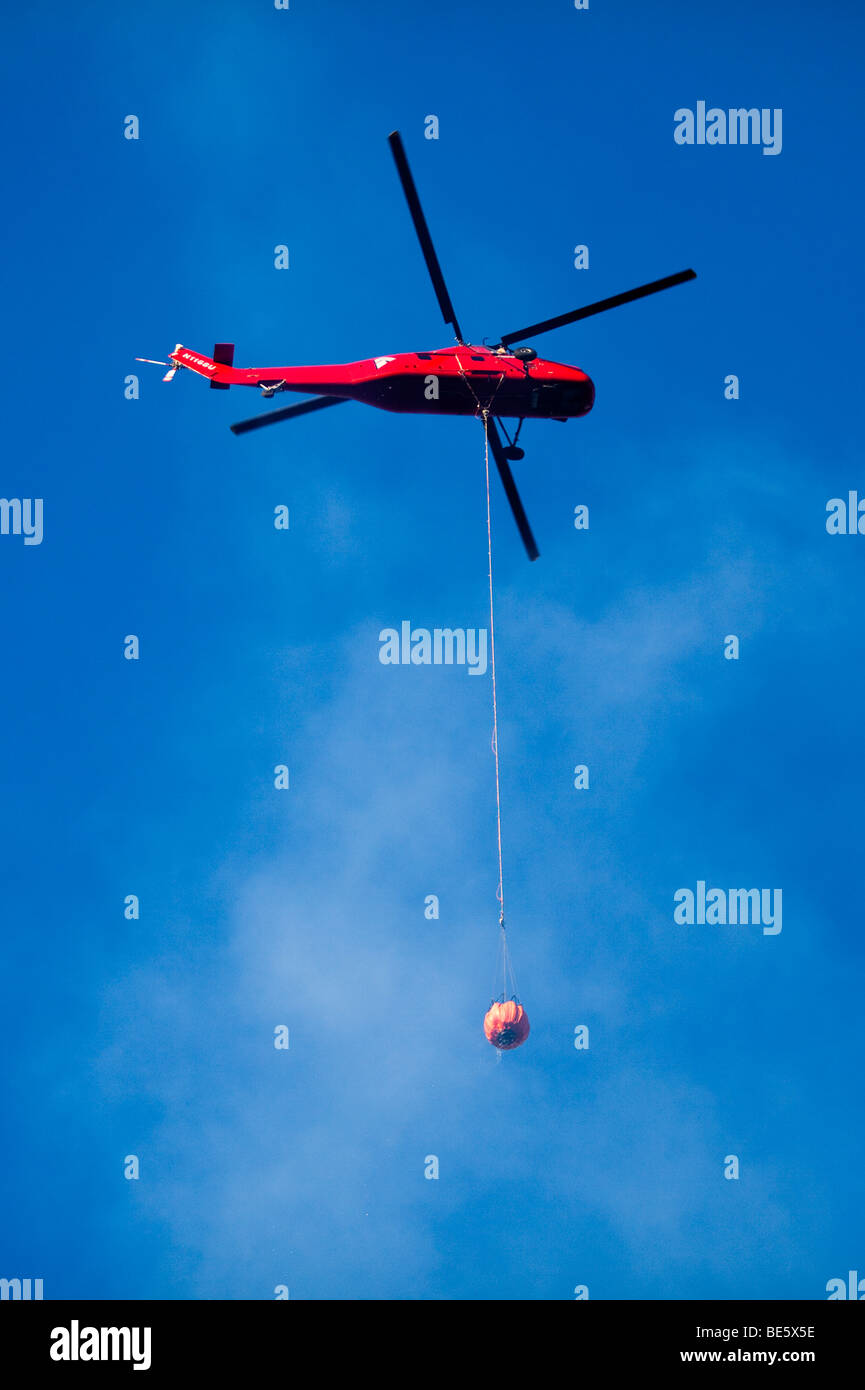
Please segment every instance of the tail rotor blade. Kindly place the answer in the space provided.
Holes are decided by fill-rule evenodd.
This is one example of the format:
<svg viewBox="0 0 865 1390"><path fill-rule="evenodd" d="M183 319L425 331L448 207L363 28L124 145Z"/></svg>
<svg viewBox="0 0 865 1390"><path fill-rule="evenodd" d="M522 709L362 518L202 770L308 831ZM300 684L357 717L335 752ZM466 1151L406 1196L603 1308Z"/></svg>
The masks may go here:
<svg viewBox="0 0 865 1390"><path fill-rule="evenodd" d="M162 379L163 383L172 381L180 365L172 359L168 362L155 359L148 359L141 357L136 357L134 360L155 365L160 365L168 368ZM179 342L175 348L175 353L183 346Z"/></svg>

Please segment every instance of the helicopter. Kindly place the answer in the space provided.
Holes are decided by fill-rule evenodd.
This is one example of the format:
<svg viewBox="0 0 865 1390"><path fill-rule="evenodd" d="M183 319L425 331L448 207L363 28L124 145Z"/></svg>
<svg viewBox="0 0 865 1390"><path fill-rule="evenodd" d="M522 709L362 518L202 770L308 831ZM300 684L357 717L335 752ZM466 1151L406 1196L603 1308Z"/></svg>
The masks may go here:
<svg viewBox="0 0 865 1390"><path fill-rule="evenodd" d="M580 368L542 358L525 340L697 278L692 268L503 335L495 345L476 345L465 339L453 307L399 133L395 130L387 138L440 310L457 343L432 351L383 355L352 363L293 367L235 368L233 343L216 343L211 358L178 344L170 355L163 381L169 381L183 368L209 379L212 389L227 389L233 385L258 387L266 399L283 392L312 395L312 400L266 412L229 426L238 435L348 401L359 401L392 412L482 417L501 481L530 561L540 554L509 465L526 456L517 442L526 419L550 419L562 422L588 414L595 400L594 383ZM502 422L506 419L518 421L512 437Z"/></svg>

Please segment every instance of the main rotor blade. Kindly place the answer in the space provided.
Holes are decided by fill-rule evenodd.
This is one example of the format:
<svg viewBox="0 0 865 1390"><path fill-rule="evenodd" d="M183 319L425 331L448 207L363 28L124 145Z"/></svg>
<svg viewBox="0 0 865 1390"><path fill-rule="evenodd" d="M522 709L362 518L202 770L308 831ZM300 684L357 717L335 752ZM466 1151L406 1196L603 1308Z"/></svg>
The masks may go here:
<svg viewBox="0 0 865 1390"><path fill-rule="evenodd" d="M577 310L541 322L502 337L501 342L503 346L526 339L636 300L662 290L670 288L696 278L696 274L691 268L668 277L655 281L621 294L594 303Z"/></svg>
<svg viewBox="0 0 865 1390"><path fill-rule="evenodd" d="M399 132L393 131L388 138L391 149L420 244L445 322L452 326L458 342L463 343L463 338L440 267Z"/></svg>
<svg viewBox="0 0 865 1390"><path fill-rule="evenodd" d="M533 561L539 557L539 552L513 477L508 461L505 457L501 440L494 420L490 417L488 421L488 433L489 441L508 500L530 560Z"/></svg>
<svg viewBox="0 0 865 1390"><path fill-rule="evenodd" d="M290 418L299 416L331 406L346 403L350 398L330 396L322 396L311 400L265 413L231 425L231 431L238 435Z"/></svg>

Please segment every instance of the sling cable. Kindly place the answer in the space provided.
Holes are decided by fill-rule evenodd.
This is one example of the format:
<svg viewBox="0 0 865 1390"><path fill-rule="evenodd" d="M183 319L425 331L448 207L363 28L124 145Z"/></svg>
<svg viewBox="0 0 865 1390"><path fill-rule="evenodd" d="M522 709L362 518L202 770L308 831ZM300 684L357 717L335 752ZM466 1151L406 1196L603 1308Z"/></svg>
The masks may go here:
<svg viewBox="0 0 865 1390"><path fill-rule="evenodd" d="M530 1031L528 1018L518 999L516 982L507 942L504 901L502 860L501 800L498 743L496 670L492 569L490 502L489 445L488 432L489 408L480 410L484 425L485 445L486 506L490 617L490 635L493 711L493 730L492 749L495 761L496 811L497 819L499 930L500 935L498 957L493 984L493 999L484 1019L483 1028L487 1040L500 1051L516 1049L525 1041ZM501 982L501 992L496 996L496 989Z"/></svg>

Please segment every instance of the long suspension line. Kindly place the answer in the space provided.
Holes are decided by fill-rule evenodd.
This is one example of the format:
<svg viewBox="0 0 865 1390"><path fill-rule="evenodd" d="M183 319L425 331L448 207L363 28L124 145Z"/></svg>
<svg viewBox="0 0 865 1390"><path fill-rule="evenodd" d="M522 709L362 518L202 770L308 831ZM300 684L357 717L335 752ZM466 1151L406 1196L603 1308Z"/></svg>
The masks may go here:
<svg viewBox="0 0 865 1390"><path fill-rule="evenodd" d="M500 777L498 746L497 700L492 562L489 452L489 416L494 399L505 378L501 375L490 400L483 407L457 354L456 360L459 371L474 400L484 425L486 506L488 546L488 568L490 611L490 639L493 700L493 733L492 746L495 762L498 865L499 872L497 899L500 905L499 921L500 937L499 956L501 964L502 1001L510 994L517 999L517 986L508 948L506 932L503 883L501 813ZM493 994L495 998L498 969L497 964L493 981Z"/></svg>
<svg viewBox="0 0 865 1390"><path fill-rule="evenodd" d="M498 741L496 669L492 567L491 522L489 452L489 437L488 432L489 410L484 408L481 412L484 425L485 449L486 517L487 524L491 667L493 703L493 735L492 746L495 762L498 867L499 874L497 896L500 906L499 923L503 997L507 997L509 978L512 986L512 992L516 995L516 984L507 946L503 878L500 775Z"/></svg>

